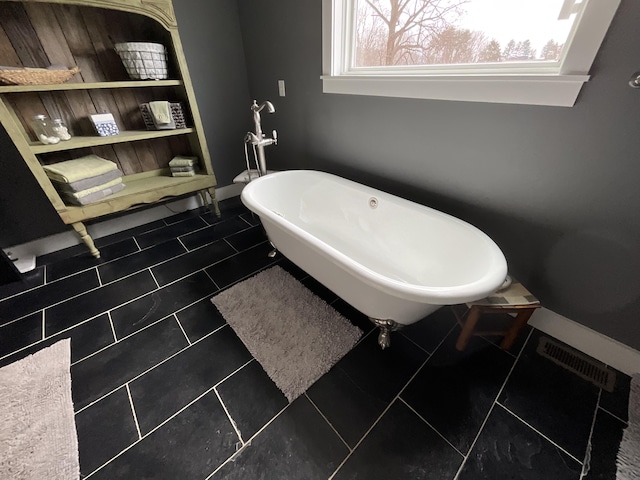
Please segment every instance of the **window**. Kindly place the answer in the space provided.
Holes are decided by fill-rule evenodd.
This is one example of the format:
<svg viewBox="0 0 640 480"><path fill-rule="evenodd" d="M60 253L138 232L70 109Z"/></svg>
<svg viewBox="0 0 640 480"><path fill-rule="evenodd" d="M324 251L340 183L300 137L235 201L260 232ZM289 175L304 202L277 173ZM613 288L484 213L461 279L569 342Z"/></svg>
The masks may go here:
<svg viewBox="0 0 640 480"><path fill-rule="evenodd" d="M582 86L589 78L588 72L620 1L612 0L323 0L323 87L325 93L359 94L399 97L566 106L574 104Z"/></svg>

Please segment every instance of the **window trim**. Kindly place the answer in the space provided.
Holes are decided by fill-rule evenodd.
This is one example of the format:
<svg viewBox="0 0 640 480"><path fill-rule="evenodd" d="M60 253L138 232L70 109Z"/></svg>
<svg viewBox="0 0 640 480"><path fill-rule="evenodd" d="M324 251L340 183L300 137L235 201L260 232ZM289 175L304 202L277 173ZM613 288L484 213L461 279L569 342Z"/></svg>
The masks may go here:
<svg viewBox="0 0 640 480"><path fill-rule="evenodd" d="M569 48L565 53L558 68L539 68L540 74L529 68L530 64L520 65L505 69L503 65L494 72L484 66L474 69L470 66L436 69L436 73L426 74L422 71L408 69L400 74L393 72L380 73L380 69L359 69L350 73L345 63L348 57L344 54L349 47L349 41L344 34L350 18L349 3L353 0L323 0L322 8L323 36L323 93L366 95L409 98L559 106L568 107L573 106L583 85L590 77L588 73L621 0L582 0L585 4L572 38L568 40Z"/></svg>

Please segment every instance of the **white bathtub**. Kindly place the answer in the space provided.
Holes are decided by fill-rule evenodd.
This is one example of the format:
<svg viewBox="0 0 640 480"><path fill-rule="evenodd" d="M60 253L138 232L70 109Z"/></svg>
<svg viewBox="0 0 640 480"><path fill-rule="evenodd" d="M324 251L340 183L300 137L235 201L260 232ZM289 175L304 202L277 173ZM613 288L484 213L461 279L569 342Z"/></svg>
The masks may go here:
<svg viewBox="0 0 640 480"><path fill-rule="evenodd" d="M244 189L241 196L243 203L259 216L270 240L280 252L354 307L372 319L391 320L404 325L414 323L444 305L457 304L482 298L500 288L507 274L507 264L499 247L485 234L470 224L444 213L333 175L317 171L294 170L271 174L250 182Z"/></svg>

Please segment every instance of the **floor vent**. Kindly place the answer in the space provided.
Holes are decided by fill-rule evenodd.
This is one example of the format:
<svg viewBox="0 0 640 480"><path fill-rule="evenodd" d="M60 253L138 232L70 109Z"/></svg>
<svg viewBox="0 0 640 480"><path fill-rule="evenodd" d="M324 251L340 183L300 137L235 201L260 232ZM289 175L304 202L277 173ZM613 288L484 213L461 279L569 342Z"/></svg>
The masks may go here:
<svg viewBox="0 0 640 480"><path fill-rule="evenodd" d="M615 384L616 376L614 372L586 355L574 350L567 346L546 337L541 337L537 349L537 353L586 380L590 381L597 386L606 390L612 392Z"/></svg>

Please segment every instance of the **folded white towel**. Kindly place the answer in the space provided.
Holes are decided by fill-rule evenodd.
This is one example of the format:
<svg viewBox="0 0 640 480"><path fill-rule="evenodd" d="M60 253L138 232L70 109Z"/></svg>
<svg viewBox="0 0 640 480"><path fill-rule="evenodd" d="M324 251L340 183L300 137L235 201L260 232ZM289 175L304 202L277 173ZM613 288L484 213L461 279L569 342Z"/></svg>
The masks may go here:
<svg viewBox="0 0 640 480"><path fill-rule="evenodd" d="M94 155L89 155L77 159L66 161L44 166L43 167L48 177L53 180L64 183L69 183L103 174L117 169L117 164L113 162Z"/></svg>
<svg viewBox="0 0 640 480"><path fill-rule="evenodd" d="M150 110L156 124L167 124L171 123L172 119L170 108L170 105L168 101L154 101L149 103Z"/></svg>

